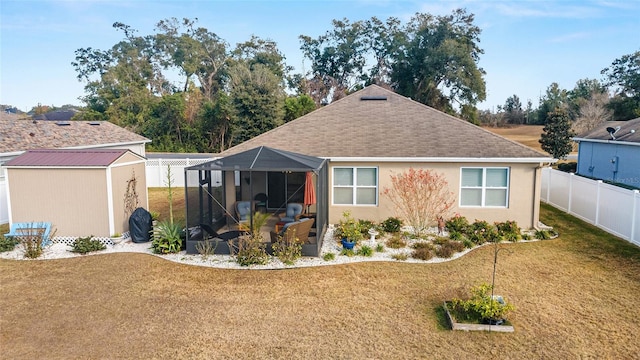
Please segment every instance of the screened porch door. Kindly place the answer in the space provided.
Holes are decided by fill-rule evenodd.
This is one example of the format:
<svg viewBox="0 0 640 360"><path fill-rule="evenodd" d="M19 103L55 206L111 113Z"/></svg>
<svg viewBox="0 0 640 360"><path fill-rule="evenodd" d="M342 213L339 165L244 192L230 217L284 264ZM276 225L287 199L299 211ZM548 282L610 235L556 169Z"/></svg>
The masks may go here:
<svg viewBox="0 0 640 360"><path fill-rule="evenodd" d="M269 172L267 175L267 180L268 198L267 205L269 209L285 209L287 203L302 203L304 199L304 187L305 173L298 172L294 173L274 172Z"/></svg>

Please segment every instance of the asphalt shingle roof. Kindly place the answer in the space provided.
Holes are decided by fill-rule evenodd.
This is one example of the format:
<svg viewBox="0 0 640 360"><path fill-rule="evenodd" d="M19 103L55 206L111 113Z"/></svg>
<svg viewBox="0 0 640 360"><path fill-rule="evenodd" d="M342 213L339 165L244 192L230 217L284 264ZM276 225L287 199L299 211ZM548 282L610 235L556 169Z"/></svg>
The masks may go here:
<svg viewBox="0 0 640 360"><path fill-rule="evenodd" d="M581 139L604 140L619 141L640 143L640 118L626 121L608 121L603 123L597 127L582 135L577 137ZM610 127L614 129L619 126L621 128L614 134L615 140L610 135L606 128Z"/></svg>
<svg viewBox="0 0 640 360"><path fill-rule="evenodd" d="M57 121L28 120L24 119L16 120L3 117L0 120L0 153L9 153L35 149L69 148L74 147L85 147L109 144L138 143L150 142L149 139L106 121L95 122L91 121L73 121L63 122L68 125L59 125Z"/></svg>
<svg viewBox="0 0 640 360"><path fill-rule="evenodd" d="M492 133L463 120L454 117L375 85L371 85L342 99L222 152L219 156L227 156L260 146L265 146L325 158L339 157L362 158L382 157L401 158L550 158L547 154L542 153Z"/></svg>

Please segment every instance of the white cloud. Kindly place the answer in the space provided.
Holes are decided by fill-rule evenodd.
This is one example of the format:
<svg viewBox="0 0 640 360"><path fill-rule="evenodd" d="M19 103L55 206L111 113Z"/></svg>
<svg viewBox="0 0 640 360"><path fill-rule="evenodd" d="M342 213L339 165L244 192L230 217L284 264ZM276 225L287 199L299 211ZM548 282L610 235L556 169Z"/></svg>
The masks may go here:
<svg viewBox="0 0 640 360"><path fill-rule="evenodd" d="M577 40L581 40L589 38L591 38L593 34L588 32L574 32L576 33L571 33L558 36L550 39L549 42L554 43L563 43L572 41Z"/></svg>

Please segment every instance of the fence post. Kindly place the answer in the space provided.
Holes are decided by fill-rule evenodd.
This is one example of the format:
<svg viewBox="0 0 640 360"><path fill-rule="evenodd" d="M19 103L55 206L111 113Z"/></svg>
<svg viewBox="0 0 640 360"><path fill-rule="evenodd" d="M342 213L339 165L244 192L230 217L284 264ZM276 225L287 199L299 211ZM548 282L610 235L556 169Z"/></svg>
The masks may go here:
<svg viewBox="0 0 640 360"><path fill-rule="evenodd" d="M159 160L158 158L158 185L159 187L163 187L163 178L162 174L163 170L162 159L161 157Z"/></svg>
<svg viewBox="0 0 640 360"><path fill-rule="evenodd" d="M596 183L597 183L596 202L596 208L595 223L594 225L598 226L599 224L600 204L600 199L602 180L597 180Z"/></svg>
<svg viewBox="0 0 640 360"><path fill-rule="evenodd" d="M567 209L567 213L572 214L571 208L573 191L573 185L575 173L569 173L569 192Z"/></svg>
<svg viewBox="0 0 640 360"><path fill-rule="evenodd" d="M632 202L633 206L632 207L631 228L631 234L630 239L632 243L636 243L636 240L640 240L640 239L635 239L635 234L636 218L639 214L638 213L639 209L637 209L637 203L638 203L637 199L640 193L639 189L633 191Z"/></svg>
<svg viewBox="0 0 640 360"><path fill-rule="evenodd" d="M550 198L551 180L551 168L547 168L546 174L547 182L547 187L546 202L549 203L550 203Z"/></svg>

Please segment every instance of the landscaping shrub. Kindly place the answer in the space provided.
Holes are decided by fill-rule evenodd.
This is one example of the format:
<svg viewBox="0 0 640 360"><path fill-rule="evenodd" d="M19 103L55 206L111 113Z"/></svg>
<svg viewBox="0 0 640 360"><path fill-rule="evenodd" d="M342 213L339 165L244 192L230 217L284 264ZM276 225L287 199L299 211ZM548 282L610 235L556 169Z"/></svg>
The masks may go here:
<svg viewBox="0 0 640 360"><path fill-rule="evenodd" d="M106 247L103 243L98 240L93 240L93 235L86 237L80 237L75 240L72 245L72 249L69 251L76 253L85 254L91 252L98 251L106 249Z"/></svg>
<svg viewBox="0 0 640 360"><path fill-rule="evenodd" d="M394 260L403 261L407 260L408 259L408 255L405 253L397 253L399 254L394 254L391 256Z"/></svg>
<svg viewBox="0 0 640 360"><path fill-rule="evenodd" d="M436 256L443 258L448 258L452 257L455 253L463 251L465 249L465 245L461 242L457 241L452 241L448 240L444 243L440 244L441 245L435 249Z"/></svg>
<svg viewBox="0 0 640 360"><path fill-rule="evenodd" d="M473 242L478 245L483 244L488 241L493 242L499 242L500 238L497 231L494 226L485 221L477 220L470 226L468 233L468 238Z"/></svg>
<svg viewBox="0 0 640 360"><path fill-rule="evenodd" d="M528 233L523 233L525 234L521 234L521 238L524 240L531 240L531 235Z"/></svg>
<svg viewBox="0 0 640 360"><path fill-rule="evenodd" d="M16 239L23 244L24 250L24 257L33 259L37 258L41 256L43 251L44 235L44 229L38 228L34 223L33 227L25 228L25 231ZM50 236L53 237L52 233Z"/></svg>
<svg viewBox="0 0 640 360"><path fill-rule="evenodd" d="M521 230L516 221L507 221L495 223L496 228L500 237L506 241L515 242L521 239Z"/></svg>
<svg viewBox="0 0 640 360"><path fill-rule="evenodd" d="M19 243L19 240L18 240L13 237L8 237L6 238L0 235L0 252L5 252L14 250L15 246Z"/></svg>
<svg viewBox="0 0 640 360"><path fill-rule="evenodd" d="M152 236L153 234L152 246L153 252L159 254L163 254L176 253L180 251L182 246L181 228L177 223L173 223L169 221L163 221L153 228Z"/></svg>
<svg viewBox="0 0 640 360"><path fill-rule="evenodd" d="M473 288L471 298L467 300L453 299L451 303L453 311L456 312L456 319L466 321L477 321L484 322L495 321L504 319L509 312L514 310L514 306L505 301L502 303L491 297L491 292L492 286L488 284L482 284Z"/></svg>
<svg viewBox="0 0 640 360"><path fill-rule="evenodd" d="M469 249L474 247L475 245L472 241L466 238L465 237L462 241L463 244L465 248L469 248Z"/></svg>
<svg viewBox="0 0 640 360"><path fill-rule="evenodd" d="M366 245L362 245L357 251L356 254L361 256L370 257L373 255L373 249L370 247Z"/></svg>
<svg viewBox="0 0 640 360"><path fill-rule="evenodd" d="M370 229L375 228L376 225L371 221L367 220L358 220L358 227L363 235L364 237L368 237L370 235L368 233Z"/></svg>
<svg viewBox="0 0 640 360"><path fill-rule="evenodd" d="M402 225L402 220L399 219L394 217L389 217L381 223L381 226L384 231L388 233L396 233L400 232Z"/></svg>
<svg viewBox="0 0 640 360"><path fill-rule="evenodd" d="M326 253L325 255L324 253L323 259L326 261L331 261L335 259L335 254L333 253Z"/></svg>
<svg viewBox="0 0 640 360"><path fill-rule="evenodd" d="M412 258L423 260L429 260L434 257L434 247L431 243L425 242L417 242L411 246L414 250L412 253Z"/></svg>
<svg viewBox="0 0 640 360"><path fill-rule="evenodd" d="M449 232L451 237L452 232L453 233L465 234L468 232L470 225L467 219L462 216L457 215L445 221L445 226Z"/></svg>
<svg viewBox="0 0 640 360"><path fill-rule="evenodd" d="M537 230L535 233L535 237L540 240L547 240L551 239L552 234L548 231L546 230Z"/></svg>
<svg viewBox="0 0 640 360"><path fill-rule="evenodd" d="M451 240L450 239L445 237L438 236L433 239L432 238L432 243L436 245L442 245L447 243Z"/></svg>
<svg viewBox="0 0 640 360"><path fill-rule="evenodd" d="M386 246L390 248L396 249L405 247L407 244L406 242L399 233L394 233L391 238L386 241Z"/></svg>
<svg viewBox="0 0 640 360"><path fill-rule="evenodd" d="M228 242L232 257L235 256L237 263L242 266L257 265L262 265L267 264L269 260L269 256L266 252L266 247L262 240L260 233L255 233L251 235L240 236L238 240L238 245L236 249L232 240Z"/></svg>
<svg viewBox="0 0 640 360"><path fill-rule="evenodd" d="M274 243L272 245L273 254L282 262L287 265L292 265L302 256L301 252L302 248L302 244L296 236L289 236L285 238L279 235L278 236L277 241Z"/></svg>
<svg viewBox="0 0 640 360"><path fill-rule="evenodd" d="M197 243L195 247L196 251L201 255L204 260L206 260L209 256L214 255L216 247L217 247L217 242L212 240L205 240Z"/></svg>
<svg viewBox="0 0 640 360"><path fill-rule="evenodd" d="M383 244L377 244L376 248L375 249L376 252L384 252L385 250L385 248Z"/></svg>
<svg viewBox="0 0 640 360"><path fill-rule="evenodd" d="M566 163L560 163L557 165L557 169L560 171L571 173L575 173L577 170L577 162L568 162Z"/></svg>
<svg viewBox="0 0 640 360"><path fill-rule="evenodd" d="M352 257L356 255L356 254L353 249L343 249L340 254L341 255L349 257Z"/></svg>

